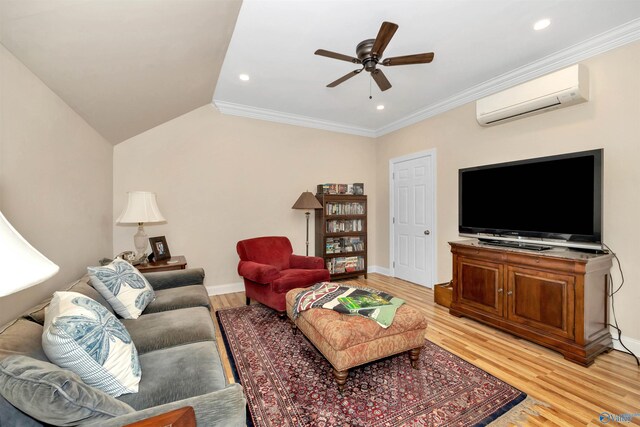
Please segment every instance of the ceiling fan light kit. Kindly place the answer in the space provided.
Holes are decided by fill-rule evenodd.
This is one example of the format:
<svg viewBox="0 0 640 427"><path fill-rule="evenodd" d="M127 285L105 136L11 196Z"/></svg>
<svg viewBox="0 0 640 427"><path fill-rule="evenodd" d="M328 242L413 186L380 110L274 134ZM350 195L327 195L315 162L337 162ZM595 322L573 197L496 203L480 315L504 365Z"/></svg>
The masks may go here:
<svg viewBox="0 0 640 427"><path fill-rule="evenodd" d="M363 70L369 72L381 91L385 91L391 88L391 84L380 68L376 65L390 66L429 63L433 60L434 56L433 52L387 58L382 60L383 53L398 28L397 24L384 21L382 24L376 38L364 40L357 45L356 50L357 57L353 57L346 55L322 49L316 50L315 54L318 55L362 65L362 68L352 71L327 85L327 87L334 87L362 72Z"/></svg>

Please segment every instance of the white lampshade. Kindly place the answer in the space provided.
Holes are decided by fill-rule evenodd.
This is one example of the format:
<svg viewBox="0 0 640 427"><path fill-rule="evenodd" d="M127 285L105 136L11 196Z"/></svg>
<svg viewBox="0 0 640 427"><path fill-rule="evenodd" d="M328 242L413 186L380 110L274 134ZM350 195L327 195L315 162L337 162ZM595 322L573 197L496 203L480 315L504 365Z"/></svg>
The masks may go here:
<svg viewBox="0 0 640 427"><path fill-rule="evenodd" d="M159 210L156 199L156 194L151 192L135 191L131 192L128 192L128 202L126 207L116 221L119 224L128 224L153 223L166 221L165 219Z"/></svg>
<svg viewBox="0 0 640 427"><path fill-rule="evenodd" d="M42 282L55 275L58 271L59 267L48 259L27 242L12 226L0 212L0 297L2 297Z"/></svg>
<svg viewBox="0 0 640 427"><path fill-rule="evenodd" d="M128 201L127 205L117 220L117 224L138 224L138 230L134 237L134 246L136 250L137 257L142 257L146 254L146 250L148 246L148 236L144 230L143 223L155 223L167 221L159 211L156 199L156 194L151 192L134 191L128 193Z"/></svg>

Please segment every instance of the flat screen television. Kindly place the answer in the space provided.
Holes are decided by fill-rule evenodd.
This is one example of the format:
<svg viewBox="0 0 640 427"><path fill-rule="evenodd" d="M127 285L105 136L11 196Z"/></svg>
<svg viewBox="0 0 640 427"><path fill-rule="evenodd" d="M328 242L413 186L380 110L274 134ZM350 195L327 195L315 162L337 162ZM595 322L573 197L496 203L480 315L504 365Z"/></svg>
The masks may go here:
<svg viewBox="0 0 640 427"><path fill-rule="evenodd" d="M518 241L529 238L536 240L547 239L553 244L590 248L601 248L602 230L602 193L603 149L593 150L511 162L459 169L459 234L467 236L471 235L486 239L497 238L501 241Z"/></svg>

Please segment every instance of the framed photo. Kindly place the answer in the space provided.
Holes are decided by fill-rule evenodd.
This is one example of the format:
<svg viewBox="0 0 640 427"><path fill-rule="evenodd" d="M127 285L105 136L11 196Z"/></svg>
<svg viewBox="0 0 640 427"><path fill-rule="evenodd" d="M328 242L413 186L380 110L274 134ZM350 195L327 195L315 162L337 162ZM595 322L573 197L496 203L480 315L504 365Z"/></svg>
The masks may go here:
<svg viewBox="0 0 640 427"><path fill-rule="evenodd" d="M154 261L160 261L165 260L171 258L171 255L166 240L165 236L159 236L155 237L148 238L154 255Z"/></svg>

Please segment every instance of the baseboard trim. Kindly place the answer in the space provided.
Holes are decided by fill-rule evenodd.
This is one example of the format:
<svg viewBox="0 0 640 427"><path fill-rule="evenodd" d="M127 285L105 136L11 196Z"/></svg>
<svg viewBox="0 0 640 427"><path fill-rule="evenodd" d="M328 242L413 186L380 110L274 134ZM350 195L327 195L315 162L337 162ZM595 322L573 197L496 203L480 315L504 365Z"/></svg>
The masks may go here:
<svg viewBox="0 0 640 427"><path fill-rule="evenodd" d="M638 357L640 357L640 340L634 339L623 335L621 338L624 345ZM626 350L622 346L618 340L614 339L613 344L614 349L619 351L626 352ZM611 333L613 338L617 338L617 332L612 328Z"/></svg>
<svg viewBox="0 0 640 427"><path fill-rule="evenodd" d="M237 283L232 283L217 285L207 285L205 286L209 296L227 294L239 292L244 292L244 282L235 282Z"/></svg>
<svg viewBox="0 0 640 427"><path fill-rule="evenodd" d="M375 266L368 266L367 271L367 273L376 273L380 274L391 277L391 273L390 269L383 267L373 265Z"/></svg>

